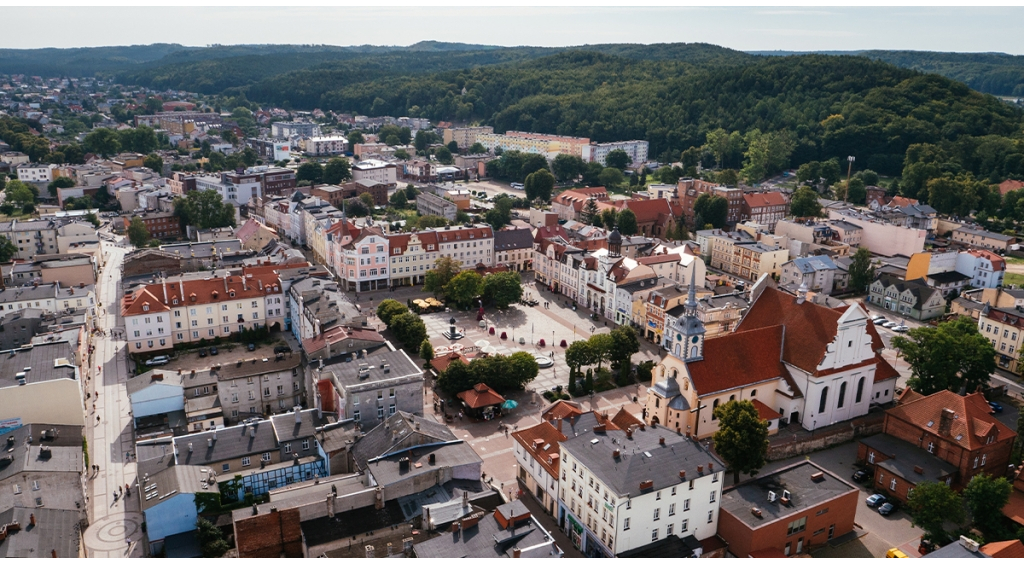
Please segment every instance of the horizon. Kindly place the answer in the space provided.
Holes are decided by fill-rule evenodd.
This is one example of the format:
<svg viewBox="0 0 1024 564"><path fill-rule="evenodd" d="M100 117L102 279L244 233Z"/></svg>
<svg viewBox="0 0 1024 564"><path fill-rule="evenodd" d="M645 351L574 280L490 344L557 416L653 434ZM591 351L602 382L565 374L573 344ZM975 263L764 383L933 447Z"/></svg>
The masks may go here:
<svg viewBox="0 0 1024 564"><path fill-rule="evenodd" d="M321 45L350 48L363 45L404 47L426 41L505 47L580 47L590 44L626 43L630 44L705 43L745 52L796 52L898 50L930 52L1023 55L1024 47L1017 38L1024 7L764 7L676 7L594 8L579 6L506 8L397 6L380 8L298 7L190 7L186 10L166 7L5 7L11 22L45 20L48 33L40 34L35 26L11 26L0 39L0 49L60 49L177 44L187 47L251 45ZM303 22L299 25L273 26L284 18ZM398 24L395 29L383 29L378 25L382 19ZM96 31L115 28L118 41L103 41L113 34ZM146 20L162 22L159 28L137 24ZM402 21L417 21L417 27L406 29ZM279 41L266 41L269 34Z"/></svg>

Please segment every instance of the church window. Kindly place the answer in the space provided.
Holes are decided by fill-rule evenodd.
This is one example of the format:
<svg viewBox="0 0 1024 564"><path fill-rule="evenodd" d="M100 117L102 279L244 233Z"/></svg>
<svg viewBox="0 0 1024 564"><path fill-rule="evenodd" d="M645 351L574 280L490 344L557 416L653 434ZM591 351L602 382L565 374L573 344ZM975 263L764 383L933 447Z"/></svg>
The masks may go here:
<svg viewBox="0 0 1024 564"><path fill-rule="evenodd" d="M861 402L864 385L865 379L864 377L861 377L858 382L856 394L855 399L855 403L859 403Z"/></svg>
<svg viewBox="0 0 1024 564"><path fill-rule="evenodd" d="M846 382L843 382L840 387L838 400L837 404L837 408L842 408L844 404L845 398L846 389L847 385Z"/></svg>
<svg viewBox="0 0 1024 564"><path fill-rule="evenodd" d="M719 404L719 400L717 399L713 401L712 412L712 420L716 420L717 418L715 414L715 411Z"/></svg>
<svg viewBox="0 0 1024 564"><path fill-rule="evenodd" d="M818 413L824 413L826 408L828 391L827 385L822 391L820 398L819 407Z"/></svg>
<svg viewBox="0 0 1024 564"><path fill-rule="evenodd" d="M730 395L729 402L735 401L735 395Z"/></svg>
<svg viewBox="0 0 1024 564"><path fill-rule="evenodd" d="M756 397L757 390L756 389L752 389L750 393L750 397Z"/></svg>
<svg viewBox="0 0 1024 564"><path fill-rule="evenodd" d="M695 357L699 356L698 351L698 347L696 346L691 347L690 356L692 358L697 358Z"/></svg>

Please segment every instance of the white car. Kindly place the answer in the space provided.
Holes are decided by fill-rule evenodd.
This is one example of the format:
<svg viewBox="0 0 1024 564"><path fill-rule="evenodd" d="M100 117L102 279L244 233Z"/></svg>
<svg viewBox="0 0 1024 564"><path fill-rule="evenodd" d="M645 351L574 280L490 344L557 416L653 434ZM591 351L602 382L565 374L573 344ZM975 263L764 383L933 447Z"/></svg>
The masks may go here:
<svg viewBox="0 0 1024 564"><path fill-rule="evenodd" d="M883 323L882 326L889 329L892 329L900 325L900 322L890 321L889 322Z"/></svg>
<svg viewBox="0 0 1024 564"><path fill-rule="evenodd" d="M545 356L537 355L535 359L537 363L540 368L547 368L552 367L554 363L550 358Z"/></svg>
<svg viewBox="0 0 1024 564"><path fill-rule="evenodd" d="M170 360L169 356L164 355L160 355L146 361L145 364L147 366L158 366L167 364Z"/></svg>
<svg viewBox="0 0 1024 564"><path fill-rule="evenodd" d="M877 317L872 320L875 325L883 325L889 321L884 317Z"/></svg>
<svg viewBox="0 0 1024 564"><path fill-rule="evenodd" d="M525 185L521 183L511 183L510 185L512 189L521 190L525 189Z"/></svg>
<svg viewBox="0 0 1024 564"><path fill-rule="evenodd" d="M899 325L897 326L892 328L892 331L899 333L906 333L909 329L909 327L905 325Z"/></svg>

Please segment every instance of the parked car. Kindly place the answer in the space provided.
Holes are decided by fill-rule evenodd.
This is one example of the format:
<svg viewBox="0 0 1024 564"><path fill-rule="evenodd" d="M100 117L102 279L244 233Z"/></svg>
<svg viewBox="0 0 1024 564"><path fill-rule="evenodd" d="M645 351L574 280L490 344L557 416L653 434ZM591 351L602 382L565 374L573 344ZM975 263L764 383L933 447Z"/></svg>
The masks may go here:
<svg viewBox="0 0 1024 564"><path fill-rule="evenodd" d="M996 413L1000 413L1003 411L1003 407L998 402L990 401L988 403L992 409L992 411Z"/></svg>
<svg viewBox="0 0 1024 564"><path fill-rule="evenodd" d="M249 343L247 346L248 350L250 351L254 351L256 347L254 343Z"/></svg>
<svg viewBox="0 0 1024 564"><path fill-rule="evenodd" d="M892 328L892 331L899 333L905 333L909 331L909 327L902 324Z"/></svg>
<svg viewBox="0 0 1024 564"><path fill-rule="evenodd" d="M511 183L510 185L512 189L521 190L525 189L525 185L521 183Z"/></svg>
<svg viewBox="0 0 1024 564"><path fill-rule="evenodd" d="M291 349L289 345L279 345L274 348L274 353L277 354L291 352Z"/></svg>
<svg viewBox="0 0 1024 564"><path fill-rule="evenodd" d="M878 505L878 509L879 514L884 515L888 515L896 511L895 507L892 503L886 502L879 506Z"/></svg>
<svg viewBox="0 0 1024 564"><path fill-rule="evenodd" d="M876 507L882 504L887 502L886 497L881 494L873 494L866 499L866 505L869 507Z"/></svg>
<svg viewBox="0 0 1024 564"><path fill-rule="evenodd" d="M215 347L211 347L209 350L210 355L212 356L216 356L220 353L218 353L218 349Z"/></svg>
<svg viewBox="0 0 1024 564"><path fill-rule="evenodd" d="M206 349L200 349L199 352L199 357L206 357L208 354Z"/></svg>
<svg viewBox="0 0 1024 564"><path fill-rule="evenodd" d="M888 320L884 317L878 316L880 317L873 318L873 322L877 325L881 325L888 322Z"/></svg>
<svg viewBox="0 0 1024 564"><path fill-rule="evenodd" d="M883 323L882 326L889 329L892 329L900 325L900 323L893 321L888 321L890 322Z"/></svg>
<svg viewBox="0 0 1024 564"><path fill-rule="evenodd" d="M170 360L169 356L164 355L160 355L148 360L145 363L146 366L158 366L167 364Z"/></svg>
<svg viewBox="0 0 1024 564"><path fill-rule="evenodd" d="M864 482L870 479L870 473L864 469L860 469L855 472L852 476L852 480L859 483Z"/></svg>

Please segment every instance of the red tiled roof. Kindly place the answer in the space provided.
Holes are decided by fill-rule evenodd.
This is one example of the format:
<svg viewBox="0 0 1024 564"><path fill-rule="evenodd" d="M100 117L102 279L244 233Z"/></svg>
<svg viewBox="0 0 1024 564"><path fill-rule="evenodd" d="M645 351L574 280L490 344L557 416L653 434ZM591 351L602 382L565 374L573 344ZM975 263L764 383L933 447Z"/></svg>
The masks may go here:
<svg viewBox="0 0 1024 564"><path fill-rule="evenodd" d="M282 293L278 274L268 274L252 275L246 274L246 278L239 276L228 276L226 284L224 278L212 278L208 280L195 280L166 282L166 305L163 301L164 291L164 284L149 284L122 299L122 315L127 316L153 312L155 307L160 307L163 312L173 307L180 307L225 302L242 299L256 298ZM143 306L149 301L149 311L144 311ZM175 306L174 299L179 300Z"/></svg>
<svg viewBox="0 0 1024 564"><path fill-rule="evenodd" d="M633 211L636 216L637 223L643 224L657 221L661 214L671 215L671 209L667 200L663 199L655 199L651 200L630 200L625 203L625 207Z"/></svg>
<svg viewBox="0 0 1024 564"><path fill-rule="evenodd" d="M894 196L889 203L889 207L898 207L902 208L910 205L914 205L919 203L918 199L914 199L901 196Z"/></svg>
<svg viewBox="0 0 1024 564"><path fill-rule="evenodd" d="M780 358L779 352L782 347L783 328L780 324L773 326L729 334L705 341L704 345L703 360L690 363L688 367L693 384L699 395L706 395L765 381L785 377L786 369Z"/></svg>
<svg viewBox="0 0 1024 564"><path fill-rule="evenodd" d="M613 426L621 430L625 430L634 425L643 425L643 422L638 419L632 414L627 411L623 406L616 415L611 418L611 422Z"/></svg>
<svg viewBox="0 0 1024 564"><path fill-rule="evenodd" d="M463 228L448 230L439 230L435 231L438 241L444 243L459 241L463 241L493 238L493 231L491 227L475 227L471 228Z"/></svg>
<svg viewBox="0 0 1024 564"><path fill-rule="evenodd" d="M785 196L780 192L769 192L746 194L743 195L746 205L753 210L758 208L772 206L784 206L787 202Z"/></svg>
<svg viewBox="0 0 1024 564"><path fill-rule="evenodd" d="M456 352L453 352L446 355L436 357L430 361L431 365L439 375L449 368L449 365L457 360L468 365L469 363L464 356Z"/></svg>
<svg viewBox="0 0 1024 564"><path fill-rule="evenodd" d="M1000 195L1004 195L1011 191L1018 190L1024 187L1024 182L1016 180L1012 180L1008 179L999 184Z"/></svg>
<svg viewBox="0 0 1024 564"><path fill-rule="evenodd" d="M776 411L759 400L754 398L751 402L757 410L759 418L768 421L781 418L780 414Z"/></svg>
<svg viewBox="0 0 1024 564"><path fill-rule="evenodd" d="M1020 558L1024 557L1024 544L1018 539L1013 540L988 543L980 548L981 552L994 558Z"/></svg>
<svg viewBox="0 0 1024 564"><path fill-rule="evenodd" d="M989 260L992 264L994 271L1006 271L1006 264L1004 258L990 251L979 249L972 249L967 251L971 255Z"/></svg>
<svg viewBox="0 0 1024 564"><path fill-rule="evenodd" d="M637 263L644 265L648 265L666 263L675 262L677 263L681 261L681 256L678 254L660 254L647 257L643 257L636 259Z"/></svg>
<svg viewBox="0 0 1024 564"><path fill-rule="evenodd" d="M941 413L944 408L951 409L955 415L949 433L949 439L972 451L985 445L984 439L994 428L996 432L996 440L1001 441L1015 436L1014 431L991 415L991 408L982 394L976 392L963 397L951 391L944 390L900 405L887 411L887 417L893 417L911 424L926 433L938 436Z"/></svg>
<svg viewBox="0 0 1024 564"><path fill-rule="evenodd" d="M148 286L131 295L123 297L121 315L123 316L140 315L144 313L156 313L169 311L170 307L164 304Z"/></svg>
<svg viewBox="0 0 1024 564"><path fill-rule="evenodd" d="M311 354L323 348L329 344L333 344L348 339L352 339L368 341L373 341L383 343L386 339L375 330L343 326L337 326L331 328L324 332L311 338L307 339L302 342L302 348L307 354Z"/></svg>
<svg viewBox="0 0 1024 564"><path fill-rule="evenodd" d="M498 405L504 402L504 398L485 384L481 383L475 385L472 389L461 392L456 396L463 400L467 406L473 409L495 405Z"/></svg>
<svg viewBox="0 0 1024 564"><path fill-rule="evenodd" d="M533 457L548 474L554 478L558 479L559 465L560 461L558 456L559 452L558 444L568 438L561 433L548 421L543 421L537 425L520 431L513 432L512 437L521 444L527 454Z"/></svg>
<svg viewBox="0 0 1024 564"><path fill-rule="evenodd" d="M548 420L578 416L583 413L581 408L578 403L563 400L559 400L550 406L547 410L542 413L542 420Z"/></svg>

